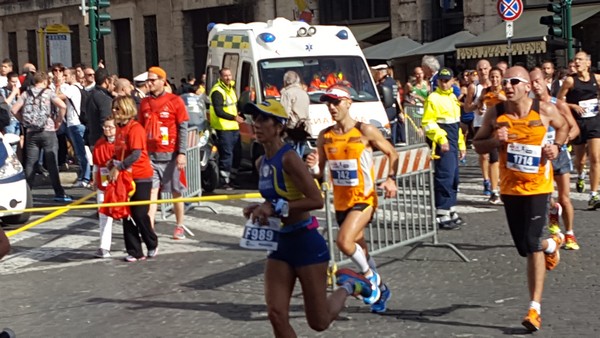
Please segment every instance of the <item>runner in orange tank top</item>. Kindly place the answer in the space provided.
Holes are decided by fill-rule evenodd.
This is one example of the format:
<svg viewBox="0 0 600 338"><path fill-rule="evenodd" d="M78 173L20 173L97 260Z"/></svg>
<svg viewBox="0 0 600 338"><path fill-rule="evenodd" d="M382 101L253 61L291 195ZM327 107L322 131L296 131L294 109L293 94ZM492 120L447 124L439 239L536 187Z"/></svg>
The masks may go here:
<svg viewBox="0 0 600 338"><path fill-rule="evenodd" d="M336 218L340 228L336 242L340 250L352 260L359 268L359 272L369 279L373 291L370 297L362 299L365 303L371 305L371 311L380 313L386 311L386 302L391 293L377 272L375 262L368 255L367 247L364 237L364 230L373 216L377 203L373 162L373 146L388 156L389 176L386 181L380 184L379 188L385 190L385 198L395 197L397 191L396 176L398 165L398 155L394 148L373 125L359 123L352 119L349 112L352 101L349 91L346 87L336 85L329 88L320 100L326 104L333 119L336 124L320 132L317 142L318 151L308 155L306 163L317 178L325 169L325 162L329 160L329 168L332 177Z"/></svg>
<svg viewBox="0 0 600 338"><path fill-rule="evenodd" d="M558 234L546 239L542 239L542 230L546 226L549 196L553 189L551 160L555 159L568 136L569 126L554 105L529 98L528 93L531 89L529 73L522 67L511 67L504 75L502 83L508 101L491 108L484 117L483 124L473 141L476 151L482 155L498 147L500 154L500 164L501 194L510 231L519 254L527 259L527 276L530 295L530 304L528 312L522 323L529 331L538 331L541 326L541 300L546 269L553 270L559 261L559 248L563 240ZM555 144L545 144L546 133L549 125L556 129Z"/></svg>

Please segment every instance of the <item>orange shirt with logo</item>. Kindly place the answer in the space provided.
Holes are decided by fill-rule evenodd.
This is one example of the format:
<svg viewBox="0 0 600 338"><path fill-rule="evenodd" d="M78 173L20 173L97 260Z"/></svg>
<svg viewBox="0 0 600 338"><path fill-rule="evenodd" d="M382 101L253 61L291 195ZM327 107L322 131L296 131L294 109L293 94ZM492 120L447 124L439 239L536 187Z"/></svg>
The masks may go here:
<svg viewBox="0 0 600 338"><path fill-rule="evenodd" d="M372 150L363 143L362 136L360 129L360 123L356 123L358 124L348 132L344 134L337 134L331 126L324 132L324 150L329 163L329 168L331 175L333 185L334 199L333 199L335 210L340 211L344 211L360 203L365 203L375 207L377 206L377 200L374 177L373 154Z"/></svg>
<svg viewBox="0 0 600 338"><path fill-rule="evenodd" d="M551 161L547 160L542 154L542 149L546 137L547 129L543 122L539 113L539 101L534 101L534 105L527 116L521 119L514 118L505 114L500 114L496 120L498 128L508 127L509 142L500 149L500 191L502 195L535 195L552 193L554 189L553 184L553 173Z"/></svg>
<svg viewBox="0 0 600 338"><path fill-rule="evenodd" d="M131 168L132 177L134 180L143 179L150 179L153 175L153 170L149 159L147 146L146 145L146 133L144 127L136 121L131 120L126 126L117 128L114 149L114 159L121 161L128 156L135 150L141 150L141 154L137 161L134 162Z"/></svg>

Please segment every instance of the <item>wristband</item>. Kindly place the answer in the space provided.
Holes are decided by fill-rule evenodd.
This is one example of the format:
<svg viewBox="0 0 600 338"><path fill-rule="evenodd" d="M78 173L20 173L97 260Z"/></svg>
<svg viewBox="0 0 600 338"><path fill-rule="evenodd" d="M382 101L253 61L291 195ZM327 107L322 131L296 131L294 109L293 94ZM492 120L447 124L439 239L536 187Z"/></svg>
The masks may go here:
<svg viewBox="0 0 600 338"><path fill-rule="evenodd" d="M397 181L397 176L395 175L387 175L389 176L386 178L391 179L394 181Z"/></svg>
<svg viewBox="0 0 600 338"><path fill-rule="evenodd" d="M318 163L314 166L309 168L309 172L313 175L318 175L320 172L320 168Z"/></svg>
<svg viewBox="0 0 600 338"><path fill-rule="evenodd" d="M281 217L288 217L289 215L289 206L288 201L285 200L280 198L276 202L273 206L274 210L276 214L277 215Z"/></svg>

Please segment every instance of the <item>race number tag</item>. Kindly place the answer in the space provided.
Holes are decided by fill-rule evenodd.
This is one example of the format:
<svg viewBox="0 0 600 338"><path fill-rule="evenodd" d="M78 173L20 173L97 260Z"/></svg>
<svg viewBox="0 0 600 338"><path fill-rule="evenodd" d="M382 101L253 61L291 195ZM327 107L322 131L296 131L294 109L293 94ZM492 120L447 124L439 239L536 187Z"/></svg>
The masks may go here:
<svg viewBox="0 0 600 338"><path fill-rule="evenodd" d="M169 143L169 132L168 127L160 127L161 139L161 144L164 145L168 145Z"/></svg>
<svg viewBox="0 0 600 338"><path fill-rule="evenodd" d="M541 160L542 148L541 146L518 144L520 143L509 143L507 149L507 168L525 173L538 173Z"/></svg>
<svg viewBox="0 0 600 338"><path fill-rule="evenodd" d="M358 173L358 165L357 160L331 160L329 161L333 184L339 186L356 186L359 184Z"/></svg>
<svg viewBox="0 0 600 338"><path fill-rule="evenodd" d="M583 108L585 112L580 116L583 118L591 118L597 116L599 112L598 101L598 99L587 99L589 100L579 101L579 106Z"/></svg>
<svg viewBox="0 0 600 338"><path fill-rule="evenodd" d="M281 222L280 218L269 217L269 225L264 225L255 224L250 217L245 225L243 234L240 240L240 246L247 249L260 250L277 251L279 231Z"/></svg>
<svg viewBox="0 0 600 338"><path fill-rule="evenodd" d="M110 170L108 168L104 167L100 167L100 181L102 186L105 187L108 185L109 175Z"/></svg>

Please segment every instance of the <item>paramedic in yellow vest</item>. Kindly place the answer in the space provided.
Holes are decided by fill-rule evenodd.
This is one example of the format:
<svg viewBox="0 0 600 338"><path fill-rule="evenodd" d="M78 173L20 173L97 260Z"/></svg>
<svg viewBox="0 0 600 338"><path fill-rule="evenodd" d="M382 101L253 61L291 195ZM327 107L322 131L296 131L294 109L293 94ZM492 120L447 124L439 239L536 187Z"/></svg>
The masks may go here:
<svg viewBox="0 0 600 338"><path fill-rule="evenodd" d="M375 126L355 121L349 113L352 100L348 87L336 85L331 87L320 97L320 101L325 103L335 124L320 132L317 142L317 150L307 156L306 164L317 179L325 169L325 162L329 160L329 170L331 174L333 186L333 202L336 213L336 219L340 229L336 242L339 249L355 263L359 270L354 277L360 278L365 277L371 282L372 296L363 299L364 303L370 305L372 312L380 313L386 311L386 303L392 293L383 282L381 277L377 271L375 262L368 254L367 247L364 237L364 230L372 219L378 203L374 170L373 148L379 149L387 156L388 176L379 186L385 193L385 198L395 198L397 192L396 177L399 157L393 146L383 136ZM338 278L337 284L342 286L344 279Z"/></svg>
<svg viewBox="0 0 600 338"><path fill-rule="evenodd" d="M231 180L231 174L235 156L239 156L240 139L239 124L243 122L244 118L238 114L235 86L231 70L227 68L220 69L220 78L211 89L210 94L211 105L210 106L210 122L211 128L215 130L217 134L217 144L219 155L219 166L220 174L223 184L223 188L227 190L233 190L233 186Z"/></svg>
<svg viewBox="0 0 600 338"><path fill-rule="evenodd" d="M436 220L439 228L445 230L457 229L465 223L457 214L455 208L457 201L457 193L459 181L459 169L458 161L465 156L466 148L463 135L460 129L460 103L453 92L453 71L448 68L441 68L436 77L436 89L427 97L424 107L424 114L422 120L422 126L425 131L429 143L433 144L435 173L434 178L434 196L436 211Z"/></svg>

